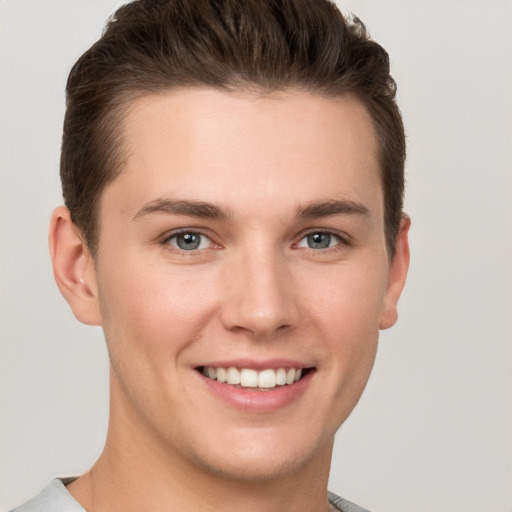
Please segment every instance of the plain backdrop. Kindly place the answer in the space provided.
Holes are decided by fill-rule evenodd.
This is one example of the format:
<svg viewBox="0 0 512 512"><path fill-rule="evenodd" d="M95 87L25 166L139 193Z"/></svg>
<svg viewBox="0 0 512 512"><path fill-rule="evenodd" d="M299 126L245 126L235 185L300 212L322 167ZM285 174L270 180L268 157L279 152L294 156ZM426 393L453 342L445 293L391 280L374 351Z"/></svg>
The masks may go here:
<svg viewBox="0 0 512 512"><path fill-rule="evenodd" d="M376 512L512 512L512 2L503 0L423 1L349 0L342 5L365 20L373 36L390 52L409 141L407 209L413 220L411 235L412 262L396 328L383 333L373 375L360 403L337 436L330 485L332 490ZM0 512L4 512L32 496L55 476L76 475L86 470L100 453L107 425L107 357L101 330L78 324L54 285L47 251L46 232L51 209L60 203L58 163L67 71L82 52L99 37L105 18L121 3L110 0L0 0L0 433Z"/></svg>

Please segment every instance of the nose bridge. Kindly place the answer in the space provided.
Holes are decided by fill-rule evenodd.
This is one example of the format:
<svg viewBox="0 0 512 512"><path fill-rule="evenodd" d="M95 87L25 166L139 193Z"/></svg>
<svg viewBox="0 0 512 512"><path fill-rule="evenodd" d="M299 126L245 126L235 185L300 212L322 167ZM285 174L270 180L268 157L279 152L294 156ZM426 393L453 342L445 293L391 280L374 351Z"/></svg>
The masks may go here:
<svg viewBox="0 0 512 512"><path fill-rule="evenodd" d="M264 336L269 336L286 327L293 327L297 319L297 309L293 296L290 270L284 256L272 246L263 246L248 248L240 252L230 264L229 277L223 308L223 323L229 330L244 330L257 337Z"/></svg>

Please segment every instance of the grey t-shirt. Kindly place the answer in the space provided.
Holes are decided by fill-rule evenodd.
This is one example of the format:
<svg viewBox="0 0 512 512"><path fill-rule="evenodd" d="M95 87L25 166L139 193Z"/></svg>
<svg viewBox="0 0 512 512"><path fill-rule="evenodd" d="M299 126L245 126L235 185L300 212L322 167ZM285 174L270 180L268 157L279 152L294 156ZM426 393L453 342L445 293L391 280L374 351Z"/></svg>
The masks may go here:
<svg viewBox="0 0 512 512"><path fill-rule="evenodd" d="M73 478L67 478L60 479L58 478L51 481L50 484L31 500L10 512L85 512L84 508L77 502L67 490L65 485L73 480ZM329 492L328 497L329 501L335 508L341 512L369 512L369 511L334 494Z"/></svg>

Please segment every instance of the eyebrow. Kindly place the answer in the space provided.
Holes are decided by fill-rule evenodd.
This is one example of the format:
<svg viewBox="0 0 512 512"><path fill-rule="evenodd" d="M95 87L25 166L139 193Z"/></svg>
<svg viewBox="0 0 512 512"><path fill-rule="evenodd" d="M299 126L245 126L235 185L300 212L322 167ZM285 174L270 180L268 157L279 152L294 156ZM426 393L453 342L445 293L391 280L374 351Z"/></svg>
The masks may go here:
<svg viewBox="0 0 512 512"><path fill-rule="evenodd" d="M348 215L354 215L367 216L369 213L369 209L362 204L349 200L329 200L325 201L313 202L301 207L296 210L296 216L303 219L318 218L341 214Z"/></svg>
<svg viewBox="0 0 512 512"><path fill-rule="evenodd" d="M224 221L232 218L230 211L216 204L207 202L187 200L178 200L159 198L144 205L134 216L132 220L136 220L146 215L157 213L158 214L169 214L180 215L211 219ZM369 214L368 208L362 204L348 200L328 200L308 203L307 205L298 207L296 211L296 217L305 219L318 218L342 214L347 215L359 215L364 216Z"/></svg>
<svg viewBox="0 0 512 512"><path fill-rule="evenodd" d="M169 214L190 216L202 218L221 220L228 220L231 216L230 212L224 208L213 203L187 200L178 200L159 198L144 205L134 216L132 220L136 220L146 215L155 213L160 214Z"/></svg>

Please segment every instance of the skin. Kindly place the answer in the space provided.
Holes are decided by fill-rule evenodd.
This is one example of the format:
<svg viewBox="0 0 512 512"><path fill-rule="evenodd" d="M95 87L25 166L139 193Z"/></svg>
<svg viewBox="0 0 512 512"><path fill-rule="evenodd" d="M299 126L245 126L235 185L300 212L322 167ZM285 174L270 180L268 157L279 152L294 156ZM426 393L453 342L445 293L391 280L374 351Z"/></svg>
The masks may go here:
<svg viewBox="0 0 512 512"><path fill-rule="evenodd" d="M111 360L111 412L106 448L93 468L67 488L89 512L108 510L263 510L326 511L325 495L335 432L354 408L368 380L376 352L379 331L396 322L396 305L405 281L409 258L407 238L409 219L402 220L393 259L386 252L382 190L376 156L376 140L368 113L357 100L347 97L336 100L293 90L261 96L205 89L187 89L136 99L125 119L121 134L127 149L125 167L101 196L99 252L93 260L64 207L56 208L51 222L50 245L56 281L79 321L103 327ZM213 394L196 367L218 361L241 359L257 364L281 358L313 369L301 392L291 402L270 411L235 407ZM179 248L176 229L201 234L201 246L189 252ZM223 213L208 218L182 201L210 203ZM311 247L311 233L331 237L327 248Z"/></svg>

